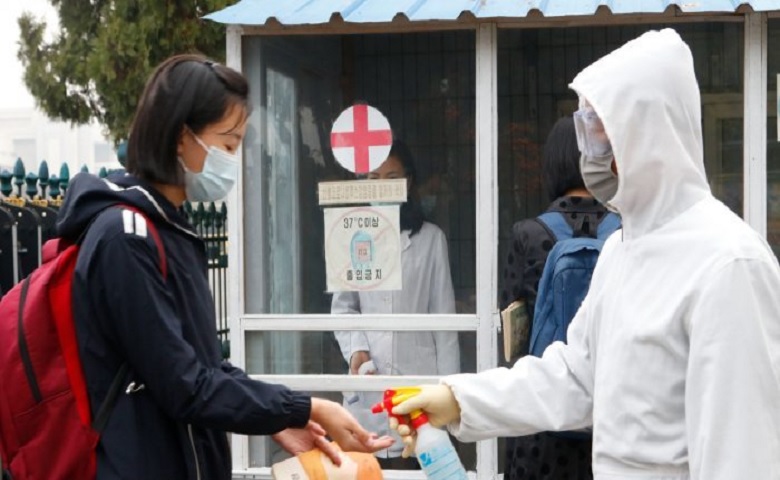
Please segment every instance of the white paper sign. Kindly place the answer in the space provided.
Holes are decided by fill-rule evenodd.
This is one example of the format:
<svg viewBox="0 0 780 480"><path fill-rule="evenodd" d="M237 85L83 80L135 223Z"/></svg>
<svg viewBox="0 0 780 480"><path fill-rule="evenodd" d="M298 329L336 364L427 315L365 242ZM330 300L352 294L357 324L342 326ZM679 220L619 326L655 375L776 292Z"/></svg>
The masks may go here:
<svg viewBox="0 0 780 480"><path fill-rule="evenodd" d="M375 180L356 180L321 182L318 185L318 196L320 205L331 205L379 202L396 203L405 203L407 198L407 181L404 177L397 179Z"/></svg>
<svg viewBox="0 0 780 480"><path fill-rule="evenodd" d="M360 291L401 290L402 283L399 206L336 208L326 208L324 212L327 289L329 292Z"/></svg>

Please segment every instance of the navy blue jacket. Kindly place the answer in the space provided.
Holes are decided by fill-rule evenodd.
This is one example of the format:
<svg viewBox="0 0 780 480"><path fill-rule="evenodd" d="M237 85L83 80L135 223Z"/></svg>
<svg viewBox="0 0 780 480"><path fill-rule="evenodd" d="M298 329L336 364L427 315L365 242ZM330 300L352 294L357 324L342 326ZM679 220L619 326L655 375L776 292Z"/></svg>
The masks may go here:
<svg viewBox="0 0 780 480"><path fill-rule="evenodd" d="M60 236L76 240L89 227L82 239L73 286L73 304L79 347L94 417L122 363L127 362L131 369L98 444L98 479L177 479L218 480L231 478L231 464L226 431L255 435L272 434L288 427L303 427L310 417L310 398L279 386L251 380L243 371L221 360L213 301L207 279L207 261L204 244L172 204L150 186L127 174L103 180L88 174L79 174L72 180L56 223ZM161 275L158 249L142 216L112 206L121 204L132 205L154 222L164 245L168 268L167 279ZM132 393L124 393L130 381L143 388Z"/></svg>

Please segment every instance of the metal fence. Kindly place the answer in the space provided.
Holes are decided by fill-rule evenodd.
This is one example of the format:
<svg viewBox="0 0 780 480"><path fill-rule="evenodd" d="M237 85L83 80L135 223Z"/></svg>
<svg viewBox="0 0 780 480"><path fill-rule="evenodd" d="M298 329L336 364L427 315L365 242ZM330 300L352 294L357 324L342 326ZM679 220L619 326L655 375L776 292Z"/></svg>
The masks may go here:
<svg viewBox="0 0 780 480"><path fill-rule="evenodd" d="M50 174L47 162L41 162L37 173L26 172L23 162L18 158L12 173L5 170L0 173L0 295L6 292L40 265L42 245L56 235L55 225L57 214L70 180L70 167L66 164L62 165L58 175ZM186 202L181 211L205 242L208 260L208 272L209 282L214 300L218 334L224 358L229 356L227 313L227 204L201 203L194 205ZM103 178L114 172L101 168L97 175ZM89 172L85 166L80 171Z"/></svg>

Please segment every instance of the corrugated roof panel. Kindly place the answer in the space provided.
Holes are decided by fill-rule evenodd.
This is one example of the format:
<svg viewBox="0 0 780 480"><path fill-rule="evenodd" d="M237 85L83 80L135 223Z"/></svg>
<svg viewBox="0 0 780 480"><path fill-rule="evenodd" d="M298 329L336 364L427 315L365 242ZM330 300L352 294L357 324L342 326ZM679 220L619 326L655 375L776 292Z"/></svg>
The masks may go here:
<svg viewBox="0 0 780 480"><path fill-rule="evenodd" d="M393 1L387 0L365 0L345 16L342 12L342 17L346 22L365 23L382 23L391 21L401 12L407 12L417 10L419 5L427 0L397 0Z"/></svg>
<svg viewBox="0 0 780 480"><path fill-rule="evenodd" d="M511 1L488 0L479 2L471 11L477 18L510 17L516 17L521 18L527 16L530 10L534 9L538 9L537 5L540 1Z"/></svg>
<svg viewBox="0 0 780 480"><path fill-rule="evenodd" d="M288 9L290 3L300 3L292 1L284 3L280 2L257 0L242 0L237 3L219 11L205 16L204 18L213 20L219 23L230 24L249 24L262 25L270 18L276 17L279 13Z"/></svg>
<svg viewBox="0 0 780 480"><path fill-rule="evenodd" d="M479 0L421 0L416 8L412 11L403 12L410 20L415 21L444 20L454 21L460 16L462 12L473 12L476 4L483 3Z"/></svg>
<svg viewBox="0 0 780 480"><path fill-rule="evenodd" d="M294 10L288 10L276 18L281 23L286 25L303 24L319 24L328 23L334 13L338 13L343 16L348 16L362 5L366 0L330 0L326 1L318 0L308 0ZM280 3L285 2L276 0Z"/></svg>
<svg viewBox="0 0 780 480"><path fill-rule="evenodd" d="M271 19L288 26L329 23L334 14L340 15L345 22L362 23L384 23L392 21L398 14L404 15L411 21L454 21L464 12L469 12L477 18L522 18L528 16L529 12L537 11L546 17L593 15L601 5L607 8L614 14L661 14L671 5L676 5L684 13L733 12L743 4L748 4L756 11L780 11L780 0L600 0L280 0L241 0L236 4L206 16L207 19L226 24L263 25Z"/></svg>

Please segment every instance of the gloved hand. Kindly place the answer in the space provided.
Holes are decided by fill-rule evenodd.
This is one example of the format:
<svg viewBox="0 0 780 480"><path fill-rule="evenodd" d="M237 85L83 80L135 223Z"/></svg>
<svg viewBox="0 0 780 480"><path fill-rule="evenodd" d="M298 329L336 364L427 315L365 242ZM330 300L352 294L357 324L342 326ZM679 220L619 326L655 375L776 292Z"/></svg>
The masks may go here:
<svg viewBox="0 0 780 480"><path fill-rule="evenodd" d="M460 420L460 408L449 386L441 385L420 385L420 393L397 405L393 409L392 413L396 415L407 415L416 410L421 410L425 412L431 425L440 428ZM399 425L397 420L390 417L390 428L396 430L403 440L405 446L402 456L406 458L410 456L414 450L415 440L413 433L408 425Z"/></svg>
<svg viewBox="0 0 780 480"><path fill-rule="evenodd" d="M413 455L416 445L416 435L409 425L404 424L400 424L398 418L390 416L389 421L389 425L391 429L396 431L401 438L404 444L404 448L402 452L402 458L408 458Z"/></svg>

